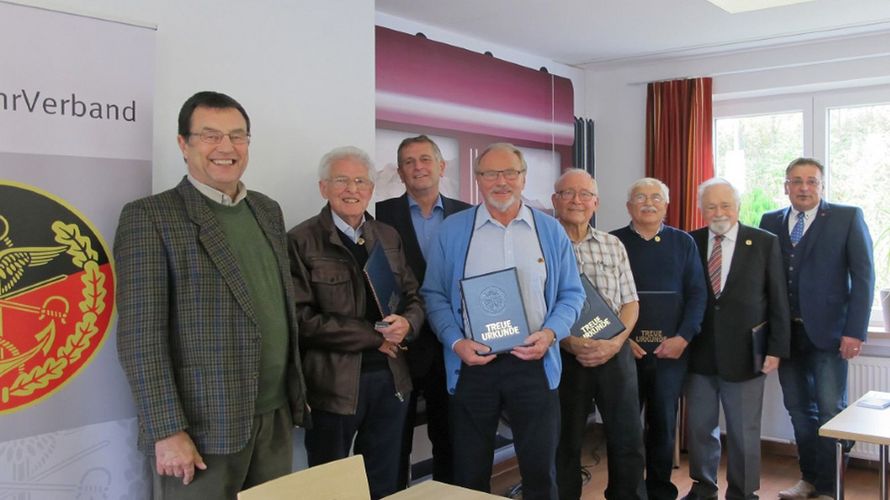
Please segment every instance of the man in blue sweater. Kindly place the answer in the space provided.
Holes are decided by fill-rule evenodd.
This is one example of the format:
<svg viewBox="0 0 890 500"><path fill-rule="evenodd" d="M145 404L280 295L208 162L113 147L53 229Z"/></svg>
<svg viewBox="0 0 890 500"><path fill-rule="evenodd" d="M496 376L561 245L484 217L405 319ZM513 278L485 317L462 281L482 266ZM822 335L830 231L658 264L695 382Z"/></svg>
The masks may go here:
<svg viewBox="0 0 890 500"><path fill-rule="evenodd" d="M495 143L485 148L476 159L474 172L484 203L474 208L457 213L443 221L436 243L428 249L427 271L421 292L426 302L428 320L443 347L449 392L452 396L449 408L455 461L454 474L455 484L481 491L489 491L496 431L501 412L505 411L510 421L523 485L523 498L555 500L557 496L555 457L559 428L559 402L557 392L561 369L558 341L566 337L578 316L584 296L570 242L559 223L551 217L524 204L521 198L527 167L521 151L511 144ZM489 348L466 337L460 288L460 279L516 266L522 296L531 333L524 344L498 356L484 355Z"/></svg>
<svg viewBox="0 0 890 500"><path fill-rule="evenodd" d="M671 481L677 410L687 365L686 346L699 331L706 306L707 294L702 267L694 241L688 234L663 223L669 201L669 190L665 184L655 178L643 178L633 183L628 192L627 209L632 221L629 225L611 232L625 245L637 290L642 295L640 307L645 307L646 292L674 292L679 294L679 304L682 309L677 325L670 325L674 333L657 344L652 344L649 352L631 339L631 344L636 358L639 394L645 417L646 483L649 500L677 499L678 490Z"/></svg>

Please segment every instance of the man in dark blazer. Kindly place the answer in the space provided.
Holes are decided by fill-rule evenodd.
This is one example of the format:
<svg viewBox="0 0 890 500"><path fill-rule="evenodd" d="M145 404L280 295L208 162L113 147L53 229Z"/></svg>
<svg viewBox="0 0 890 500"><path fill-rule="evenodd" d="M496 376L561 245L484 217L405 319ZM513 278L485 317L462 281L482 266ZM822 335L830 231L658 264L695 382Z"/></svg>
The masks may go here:
<svg viewBox="0 0 890 500"><path fill-rule="evenodd" d="M721 178L713 178L701 184L698 191L700 211L707 226L691 233L699 250L708 283L708 300L701 331L691 342L687 386L690 477L695 481L686 499L717 499L717 473L720 457L719 405L723 407L726 423L728 458L726 499L757 499L760 477L760 427L765 374L777 369L780 358L787 357L789 348L789 312L778 238L767 232L738 223L739 194L729 182ZM762 325L766 330L763 366L755 366L752 330Z"/></svg>
<svg viewBox="0 0 890 500"><path fill-rule="evenodd" d="M155 499L234 499L240 490L292 472L292 426L301 424L308 415L297 340L297 322L282 214L278 204L262 194L247 190L240 179L248 163L250 121L243 107L231 97L214 92L199 92L186 101L180 112L178 140L189 174L173 189L126 204L122 212L114 245L118 283L118 354L134 395L139 423L139 447L153 462Z"/></svg>
<svg viewBox="0 0 890 500"><path fill-rule="evenodd" d="M406 194L376 203L376 219L395 228L402 238L408 263L419 282L423 282L426 268L425 246L435 239L439 224L445 217L471 206L467 203L440 195L439 184L444 174L446 164L438 147L428 136L422 135L403 139L397 150L398 173L406 188ZM408 360L414 387L410 400L402 450L399 483L401 487L406 487L409 481L410 458L419 392L424 396L428 435L432 444L434 481L453 483L452 462L453 458L448 425L448 397L441 345L425 321L418 337L409 347Z"/></svg>
<svg viewBox="0 0 890 500"><path fill-rule="evenodd" d="M847 366L849 360L860 354L861 344L865 341L873 296L874 278L872 243L861 208L828 203L822 199L824 168L816 159L798 158L790 163L785 172L785 192L792 206L764 214L759 227L778 235L786 274L791 315L791 357L780 366L779 373L786 408L790 414L796 440L802 479L795 485L779 493L780 498L832 497L834 493L834 440L818 437L818 428L846 407Z"/></svg>

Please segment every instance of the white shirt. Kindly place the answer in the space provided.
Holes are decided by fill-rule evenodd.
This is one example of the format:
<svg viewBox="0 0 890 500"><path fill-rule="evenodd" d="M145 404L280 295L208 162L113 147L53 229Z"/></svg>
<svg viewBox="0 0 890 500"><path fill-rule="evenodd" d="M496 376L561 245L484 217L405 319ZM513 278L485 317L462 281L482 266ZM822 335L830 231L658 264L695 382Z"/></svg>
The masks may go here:
<svg viewBox="0 0 890 500"><path fill-rule="evenodd" d="M734 252L735 244L738 236L739 226L737 223L724 234L721 243L721 292L725 287L727 278L730 271L730 266ZM709 230L708 251L708 257L709 259L713 249L715 233Z"/></svg>
<svg viewBox="0 0 890 500"><path fill-rule="evenodd" d="M805 218L804 223L804 228L801 237L805 234L808 229L812 224L819 209L818 203L814 208L803 212ZM793 206L790 208L788 220L788 231L790 236L797 221L800 211L796 210Z"/></svg>
<svg viewBox="0 0 890 500"><path fill-rule="evenodd" d="M211 200L224 206L233 206L237 204L246 197L246 188L243 182L239 181L236 195L234 199L228 195L210 186L200 182L190 174L187 174L187 178L192 185L202 194Z"/></svg>

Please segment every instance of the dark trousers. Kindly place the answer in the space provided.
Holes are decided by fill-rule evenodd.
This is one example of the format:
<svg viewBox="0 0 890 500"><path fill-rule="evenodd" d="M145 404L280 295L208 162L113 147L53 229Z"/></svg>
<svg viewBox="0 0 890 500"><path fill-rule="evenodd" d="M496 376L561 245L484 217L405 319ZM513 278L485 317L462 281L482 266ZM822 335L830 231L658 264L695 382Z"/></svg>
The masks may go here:
<svg viewBox="0 0 890 500"><path fill-rule="evenodd" d="M226 499L235 500L238 492L288 474L292 471L293 442L292 435L293 423L289 406L286 404L278 409L254 417L250 438L243 449L233 454L221 455L202 454L207 470L196 470L194 480L188 485L183 485L181 478L169 476L158 476L154 456L147 457L153 472L153 500L185 500Z"/></svg>
<svg viewBox="0 0 890 500"><path fill-rule="evenodd" d="M559 391L561 422L561 430L556 464L560 500L578 500L581 494L581 448L588 416L592 410L594 399L602 417L606 437L608 468L608 484L604 495L609 499L646 499L646 491L642 473L645 465L635 363L629 344L625 343L613 358L601 366L589 368L581 366L571 354L561 350L563 367Z"/></svg>
<svg viewBox="0 0 890 500"><path fill-rule="evenodd" d="M410 397L404 435L399 473L399 488L408 487L411 466L410 455L412 449L414 430L416 423L418 397L422 395L425 403L425 413L427 420L427 435L432 445L433 465L432 480L453 484L453 453L450 436L448 416L448 396L444 364L441 354L433 362L426 374L412 379L414 388Z"/></svg>
<svg viewBox="0 0 890 500"><path fill-rule="evenodd" d="M687 358L685 354L679 359L659 359L653 354L648 354L637 362L638 384L641 407L644 413L644 439L646 454L646 486L649 500L675 500L678 495L678 489L671 481L675 445L677 412L687 366Z"/></svg>
<svg viewBox="0 0 890 500"><path fill-rule="evenodd" d="M506 413L511 428L522 481L523 498L527 500L555 500L557 496L554 460L558 436L559 408L557 392L549 388L542 361L523 361L509 354L502 354L487 365L477 366L462 365L460 374L450 406L455 461L454 465L455 485L489 493L496 432L502 410Z"/></svg>
<svg viewBox="0 0 890 500"><path fill-rule="evenodd" d="M357 408L355 415L342 415L316 409L312 411L313 428L306 431L305 443L309 467L348 457L352 447L355 454L362 454L372 498L377 499L397 492L397 479L403 427L409 402L397 396L391 372L386 370L361 373Z"/></svg>
<svg viewBox="0 0 890 500"><path fill-rule="evenodd" d="M847 406L846 394L848 362L842 358L837 350L820 350L809 339L802 324L792 323L791 357L781 361L779 368L779 378L783 393L784 404L790 415L796 441L802 478L814 485L818 493L829 495L834 494L835 470L835 440L818 436L818 429ZM852 449L853 441L844 442L846 450Z"/></svg>

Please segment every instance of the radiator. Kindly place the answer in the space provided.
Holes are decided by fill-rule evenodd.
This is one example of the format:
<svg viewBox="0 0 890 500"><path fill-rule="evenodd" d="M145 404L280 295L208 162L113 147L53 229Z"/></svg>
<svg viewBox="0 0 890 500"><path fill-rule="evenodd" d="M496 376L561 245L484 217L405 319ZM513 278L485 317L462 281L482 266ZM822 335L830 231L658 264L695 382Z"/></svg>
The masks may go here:
<svg viewBox="0 0 890 500"><path fill-rule="evenodd" d="M859 356L850 361L848 375L848 402L853 402L870 390L890 392L890 358ZM851 456L858 458L879 461L879 450L876 444L857 443L851 452ZM887 424L890 425L890 417Z"/></svg>

